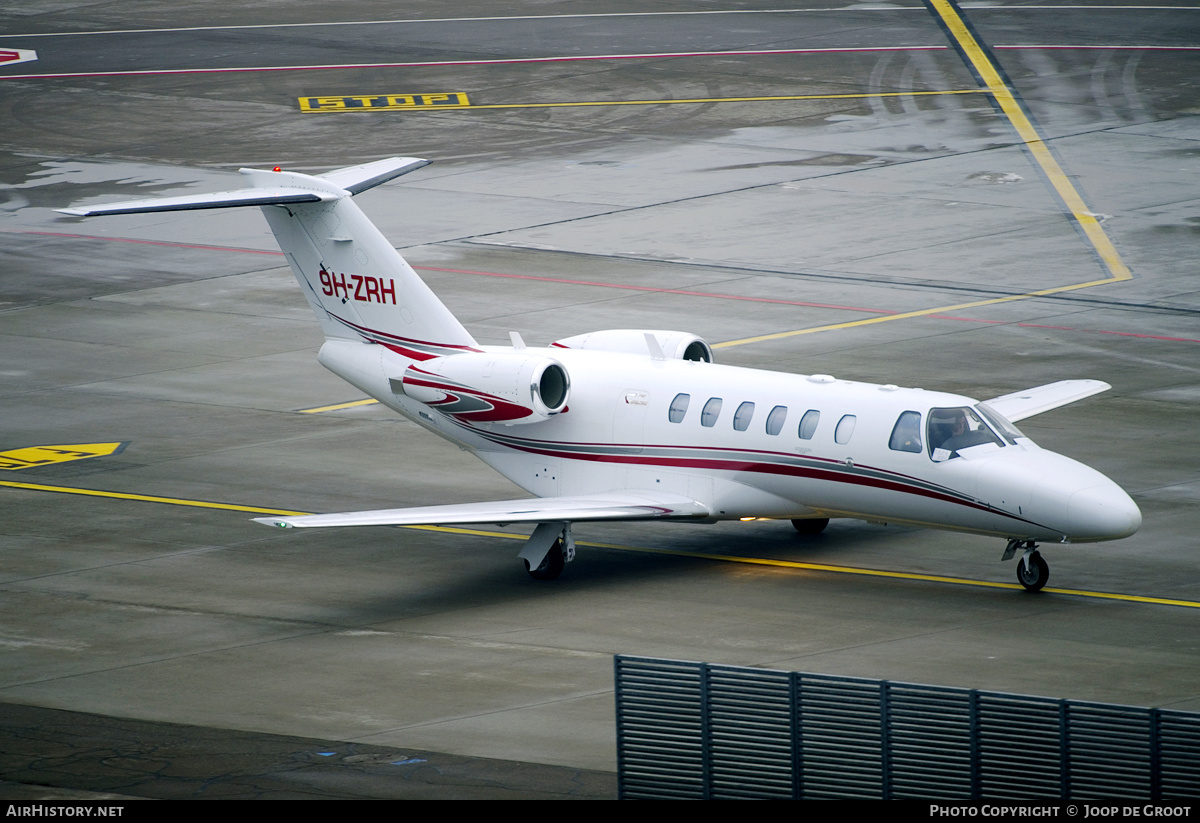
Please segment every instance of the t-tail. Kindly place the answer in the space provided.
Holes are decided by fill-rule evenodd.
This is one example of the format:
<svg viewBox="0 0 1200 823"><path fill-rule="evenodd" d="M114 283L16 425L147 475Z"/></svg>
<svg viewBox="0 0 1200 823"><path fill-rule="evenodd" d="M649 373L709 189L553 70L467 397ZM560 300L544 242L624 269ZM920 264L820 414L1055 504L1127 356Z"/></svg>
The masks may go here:
<svg viewBox="0 0 1200 823"><path fill-rule="evenodd" d="M426 160L414 158L392 158L315 175L273 170L240 169L248 188L224 192L114 203L60 210L67 215L86 216L219 208L259 205L328 339L374 341L412 360L425 360L448 354L477 349L477 343L352 200L351 196L428 164Z"/></svg>

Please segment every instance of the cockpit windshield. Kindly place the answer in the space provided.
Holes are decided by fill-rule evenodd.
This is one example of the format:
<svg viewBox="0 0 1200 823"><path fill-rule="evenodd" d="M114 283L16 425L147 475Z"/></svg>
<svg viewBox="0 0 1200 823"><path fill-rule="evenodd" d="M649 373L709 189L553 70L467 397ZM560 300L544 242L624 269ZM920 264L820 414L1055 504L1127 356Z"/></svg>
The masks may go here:
<svg viewBox="0 0 1200 823"><path fill-rule="evenodd" d="M997 432L1001 434L1010 444L1015 444L1017 438L1028 438L1001 414L983 402L976 407Z"/></svg>
<svg viewBox="0 0 1200 823"><path fill-rule="evenodd" d="M986 444L1002 447L1006 444L984 421L975 408L965 406L949 408L935 408L930 411L928 420L927 439L930 456L936 463L959 456L960 452L965 449Z"/></svg>

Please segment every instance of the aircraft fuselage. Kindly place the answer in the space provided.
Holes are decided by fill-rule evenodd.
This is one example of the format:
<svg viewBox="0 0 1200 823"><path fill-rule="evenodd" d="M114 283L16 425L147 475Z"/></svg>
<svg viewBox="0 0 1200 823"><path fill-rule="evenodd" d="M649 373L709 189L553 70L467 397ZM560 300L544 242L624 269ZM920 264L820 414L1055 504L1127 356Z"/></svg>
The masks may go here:
<svg viewBox="0 0 1200 823"><path fill-rule="evenodd" d="M1134 502L1110 479L1083 464L1037 446L1029 437L992 432L995 440L936 461L927 442L931 409L977 408L978 400L956 394L842 380L825 375L800 375L613 352L550 348L521 350L529 356L555 358L572 377L567 409L543 421L526 423L464 422L397 391L395 378L416 362L378 345L332 341L322 349L321 361L335 373L416 423L463 446L518 485L538 497L571 496L640 489L688 496L708 506L713 521L752 517L793 518L846 517L1015 538L1062 542L1085 542L1121 538L1136 531L1142 519ZM916 444L892 442L902 414L918 415Z"/></svg>

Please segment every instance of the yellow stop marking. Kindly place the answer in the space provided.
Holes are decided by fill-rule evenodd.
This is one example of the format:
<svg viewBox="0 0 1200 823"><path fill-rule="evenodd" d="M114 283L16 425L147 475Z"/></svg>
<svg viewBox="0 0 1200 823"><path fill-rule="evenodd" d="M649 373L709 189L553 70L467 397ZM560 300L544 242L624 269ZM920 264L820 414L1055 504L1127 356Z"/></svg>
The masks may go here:
<svg viewBox="0 0 1200 823"><path fill-rule="evenodd" d="M0 470L17 470L40 466L110 455L118 453L126 446L127 442L32 446L0 452Z"/></svg>

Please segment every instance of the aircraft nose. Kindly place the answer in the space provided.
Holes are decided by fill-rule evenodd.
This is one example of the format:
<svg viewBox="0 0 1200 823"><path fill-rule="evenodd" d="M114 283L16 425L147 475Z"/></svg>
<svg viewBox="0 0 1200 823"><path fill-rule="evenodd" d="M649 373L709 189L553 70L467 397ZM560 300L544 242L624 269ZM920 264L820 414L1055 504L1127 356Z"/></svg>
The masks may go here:
<svg viewBox="0 0 1200 823"><path fill-rule="evenodd" d="M1116 484L1110 482L1075 491L1069 498L1066 511L1066 519L1069 525L1066 532L1072 540L1103 540L1123 538L1131 535L1138 530L1142 522L1142 515L1134 501Z"/></svg>

